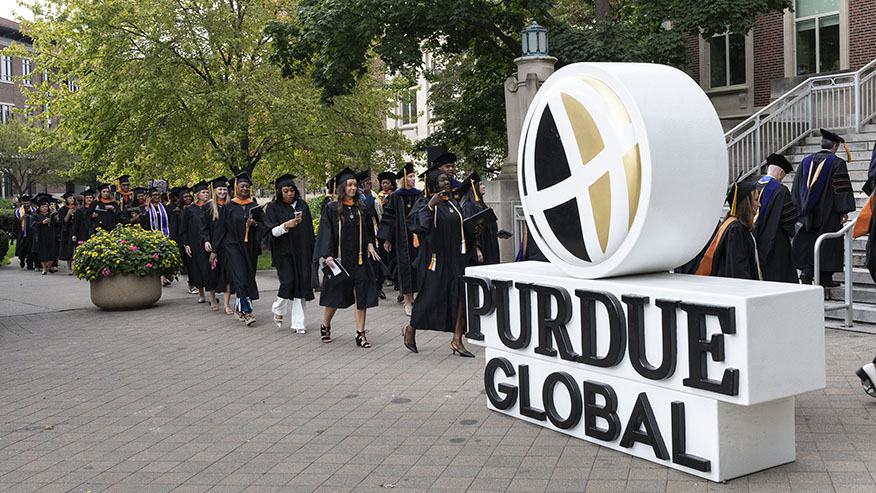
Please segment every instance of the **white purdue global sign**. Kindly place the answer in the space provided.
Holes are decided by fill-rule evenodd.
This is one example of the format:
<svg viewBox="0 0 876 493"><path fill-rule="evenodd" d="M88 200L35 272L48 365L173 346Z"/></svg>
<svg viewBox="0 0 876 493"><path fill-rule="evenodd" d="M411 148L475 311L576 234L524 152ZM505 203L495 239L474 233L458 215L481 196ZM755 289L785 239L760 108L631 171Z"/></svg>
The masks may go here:
<svg viewBox="0 0 876 493"><path fill-rule="evenodd" d="M524 122L519 159L519 188L530 231L550 263L528 262L467 268L465 282L469 341L486 347L484 383L490 409L717 482L792 461L795 457L794 395L825 387L823 297L820 287L672 274L666 272L695 256L711 235L725 195L728 157L718 117L705 95L688 76L670 67L642 64L569 64L550 77L539 91Z"/></svg>

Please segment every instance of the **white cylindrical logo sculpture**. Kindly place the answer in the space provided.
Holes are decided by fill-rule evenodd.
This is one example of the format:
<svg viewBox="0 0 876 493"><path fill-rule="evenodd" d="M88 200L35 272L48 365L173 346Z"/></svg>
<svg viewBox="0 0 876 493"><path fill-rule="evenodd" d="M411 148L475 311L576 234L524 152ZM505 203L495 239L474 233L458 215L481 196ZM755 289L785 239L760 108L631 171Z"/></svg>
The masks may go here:
<svg viewBox="0 0 876 493"><path fill-rule="evenodd" d="M698 85L682 71L663 65L615 63L579 63L566 66L553 74L539 90L524 120L519 154L518 185L530 232L546 257L573 276L590 279L651 272L667 271L690 260L704 247L714 229L722 207L727 181L728 159L722 128L713 106Z"/></svg>

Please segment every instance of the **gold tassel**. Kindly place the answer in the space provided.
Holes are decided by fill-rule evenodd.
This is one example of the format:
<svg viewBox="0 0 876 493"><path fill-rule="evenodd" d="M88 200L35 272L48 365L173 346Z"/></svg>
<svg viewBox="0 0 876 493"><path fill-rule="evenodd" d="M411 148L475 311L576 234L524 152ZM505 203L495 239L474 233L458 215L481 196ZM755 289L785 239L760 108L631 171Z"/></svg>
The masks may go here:
<svg viewBox="0 0 876 493"><path fill-rule="evenodd" d="M413 244L414 248L419 248L420 244L419 241L418 236L415 232L413 235Z"/></svg>
<svg viewBox="0 0 876 493"><path fill-rule="evenodd" d="M436 265L436 254L433 253L432 256L430 264L428 268L431 271L435 271Z"/></svg>
<svg viewBox="0 0 876 493"><path fill-rule="evenodd" d="M360 251L358 254L358 264L361 265L363 264L362 256L362 252Z"/></svg>
<svg viewBox="0 0 876 493"><path fill-rule="evenodd" d="M245 227L245 233L244 242L248 242L248 235L249 227L248 222Z"/></svg>
<svg viewBox="0 0 876 493"><path fill-rule="evenodd" d="M480 201L477 191L475 189L475 182L472 180L470 180L472 188L473 193L474 195L475 201Z"/></svg>
<svg viewBox="0 0 876 493"><path fill-rule="evenodd" d="M730 214L731 216L735 216L736 214L737 199L738 193L738 184L734 182L734 188L733 197Z"/></svg>
<svg viewBox="0 0 876 493"><path fill-rule="evenodd" d="M843 145L847 154L847 163L851 163L852 162L849 149L846 143L844 142L843 141Z"/></svg>

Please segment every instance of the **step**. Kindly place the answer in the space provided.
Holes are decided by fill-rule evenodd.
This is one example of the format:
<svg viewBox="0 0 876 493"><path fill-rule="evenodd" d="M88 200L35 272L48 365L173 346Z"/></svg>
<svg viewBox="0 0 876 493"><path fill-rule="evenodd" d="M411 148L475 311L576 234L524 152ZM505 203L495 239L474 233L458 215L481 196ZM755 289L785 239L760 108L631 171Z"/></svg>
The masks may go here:
<svg viewBox="0 0 876 493"><path fill-rule="evenodd" d="M870 304L876 306L876 286L872 285L853 285L852 294L852 299L854 303ZM825 298L826 300L843 302L845 295L845 290L843 286L833 288L829 288L825 289Z"/></svg>
<svg viewBox="0 0 876 493"><path fill-rule="evenodd" d="M860 323L867 323L871 324L876 323L876 305L856 304L853 307L853 322ZM825 318L832 319L843 319L845 316L845 310L833 310L831 311L825 311Z"/></svg>
<svg viewBox="0 0 876 493"><path fill-rule="evenodd" d="M869 139L857 141L850 141L848 138L846 144L847 144L851 152L872 152L873 148L873 141L876 140L876 134L874 134L874 139L872 140ZM815 153L821 150L820 141L810 143L807 138L807 142L795 145L791 150L796 154L804 153L809 154ZM842 145L839 150L844 150Z"/></svg>

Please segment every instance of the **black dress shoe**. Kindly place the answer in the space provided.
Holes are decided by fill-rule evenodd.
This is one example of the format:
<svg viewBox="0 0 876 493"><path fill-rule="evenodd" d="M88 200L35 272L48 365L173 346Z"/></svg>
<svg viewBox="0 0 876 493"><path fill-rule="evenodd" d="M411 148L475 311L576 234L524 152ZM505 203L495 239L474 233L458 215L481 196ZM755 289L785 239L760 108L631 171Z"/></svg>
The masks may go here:
<svg viewBox="0 0 876 493"><path fill-rule="evenodd" d="M418 347L417 349L416 343L409 344L406 342L406 326L402 328L403 342L404 346L412 352L414 353L418 353Z"/></svg>
<svg viewBox="0 0 876 493"><path fill-rule="evenodd" d="M404 301L404 297L401 295L400 294L397 298L397 303L402 304Z"/></svg>
<svg viewBox="0 0 876 493"><path fill-rule="evenodd" d="M377 295L380 299L386 299L386 296L383 290L378 290Z"/></svg>
<svg viewBox="0 0 876 493"><path fill-rule="evenodd" d="M461 350L457 348L451 342L450 347L451 351L452 349L452 354L458 354L460 357L473 358L475 357L473 353L472 353L467 350Z"/></svg>

